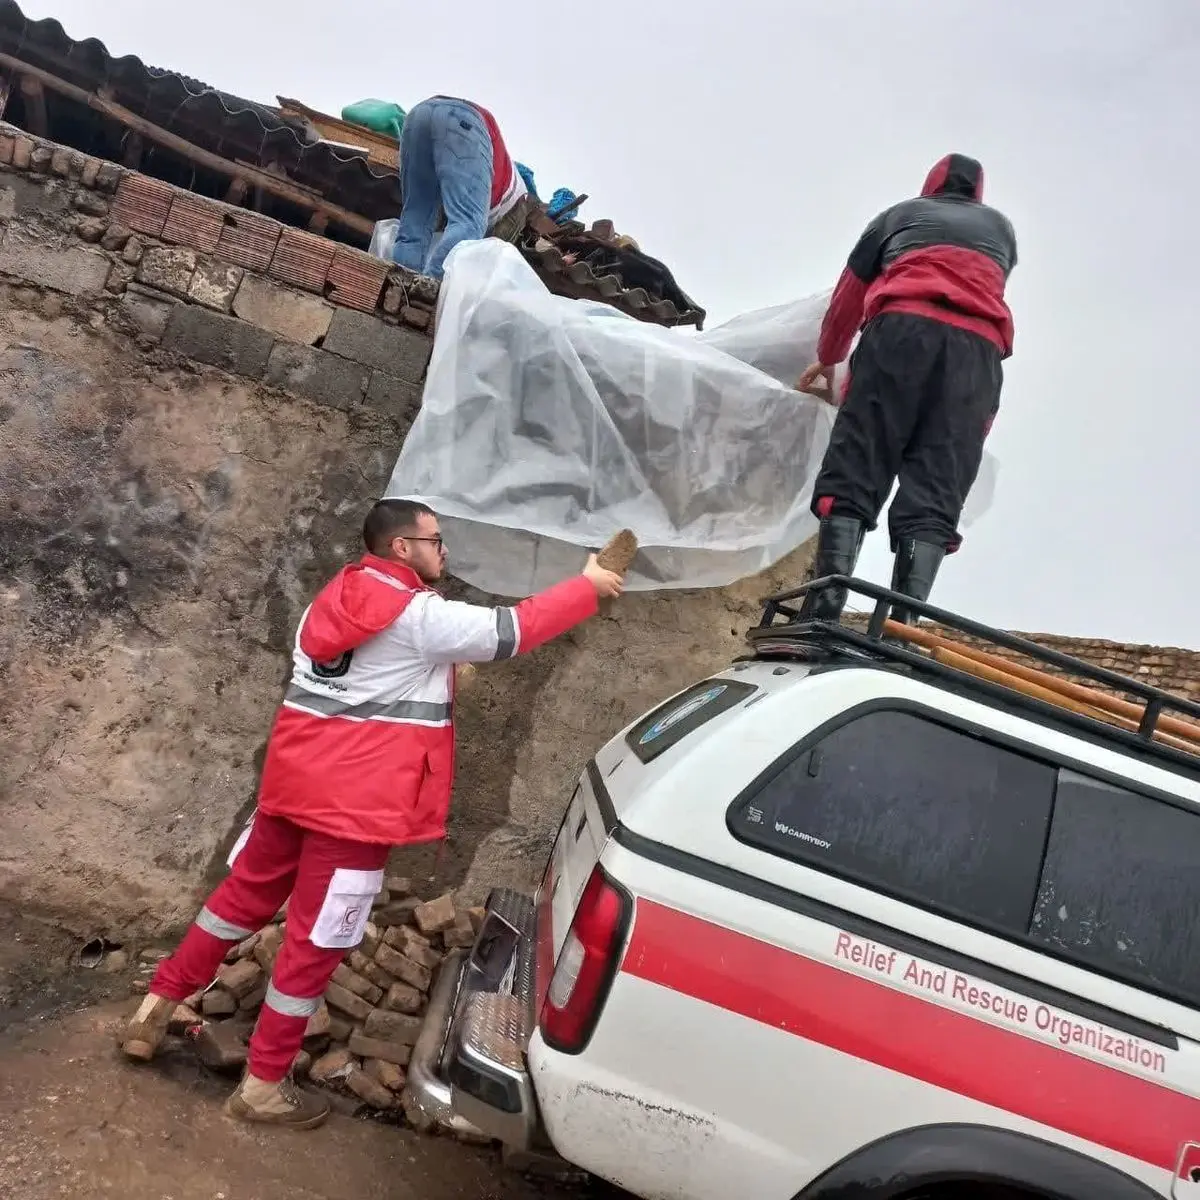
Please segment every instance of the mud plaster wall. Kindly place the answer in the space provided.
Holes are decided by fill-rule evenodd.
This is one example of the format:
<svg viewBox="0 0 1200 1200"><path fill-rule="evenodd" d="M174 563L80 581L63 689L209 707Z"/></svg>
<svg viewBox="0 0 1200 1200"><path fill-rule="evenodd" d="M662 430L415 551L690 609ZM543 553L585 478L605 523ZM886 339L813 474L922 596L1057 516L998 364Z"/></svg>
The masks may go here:
<svg viewBox="0 0 1200 1200"><path fill-rule="evenodd" d="M234 263L242 213L199 212L195 197L28 138L0 131L0 900L55 919L81 935L164 934L189 921L252 805L264 743L287 675L294 624L320 584L358 549L363 509L384 487L420 393L415 386L428 349L420 296L399 293L364 257L340 248L325 274L313 275L287 230L251 228L255 265ZM730 591L629 597L607 617L529 658L484 669L459 710L460 771L447 847L437 863L428 852L400 857L425 889L461 885L476 895L494 883L528 883L536 877L578 770L599 744L645 707L728 661L770 581ZM802 567L790 563L775 578L793 581ZM452 584L453 595L486 600Z"/></svg>

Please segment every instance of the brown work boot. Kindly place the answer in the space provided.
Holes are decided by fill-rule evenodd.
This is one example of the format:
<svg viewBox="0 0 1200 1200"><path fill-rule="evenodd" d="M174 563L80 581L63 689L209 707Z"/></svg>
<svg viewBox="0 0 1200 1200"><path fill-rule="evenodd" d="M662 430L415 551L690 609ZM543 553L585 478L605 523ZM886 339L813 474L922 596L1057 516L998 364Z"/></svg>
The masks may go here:
<svg viewBox="0 0 1200 1200"><path fill-rule="evenodd" d="M167 1034L170 1021L178 1002L152 993L145 997L135 1014L118 1035L118 1045L126 1056L136 1061L148 1062L153 1058Z"/></svg>
<svg viewBox="0 0 1200 1200"><path fill-rule="evenodd" d="M323 1124L331 1109L324 1099L302 1090L289 1078L275 1084L260 1080L247 1072L238 1088L225 1104L225 1113L242 1121L280 1125L296 1129L311 1129Z"/></svg>

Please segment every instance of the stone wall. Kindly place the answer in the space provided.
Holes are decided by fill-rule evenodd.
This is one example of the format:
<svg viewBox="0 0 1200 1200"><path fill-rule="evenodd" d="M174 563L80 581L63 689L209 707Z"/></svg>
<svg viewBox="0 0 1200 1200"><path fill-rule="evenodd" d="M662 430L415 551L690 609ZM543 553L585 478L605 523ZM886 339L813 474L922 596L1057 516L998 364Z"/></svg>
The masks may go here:
<svg viewBox="0 0 1200 1200"><path fill-rule="evenodd" d="M287 671L294 623L323 580L358 552L362 513L383 488L417 405L434 302L366 255L0 127L0 856L0 899L53 916L81 935L155 934L188 920L253 802L260 758ZM416 853L400 864L428 894L470 879L468 891L535 878L575 777L597 743L662 696L729 662L764 590L799 578L801 561L730 592L627 597L611 614L529 658L485 668L460 706L460 772L450 835L441 859Z"/></svg>

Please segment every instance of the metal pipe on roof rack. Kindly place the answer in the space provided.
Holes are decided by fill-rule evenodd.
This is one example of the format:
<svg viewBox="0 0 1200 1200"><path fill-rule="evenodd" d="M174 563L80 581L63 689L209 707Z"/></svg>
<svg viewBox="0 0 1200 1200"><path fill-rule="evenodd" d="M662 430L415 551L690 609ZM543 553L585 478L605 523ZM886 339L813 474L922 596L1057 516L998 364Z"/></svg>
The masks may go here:
<svg viewBox="0 0 1200 1200"><path fill-rule="evenodd" d="M292 184L256 167L242 166L204 149L126 109L115 102L80 88L8 54L0 52L0 65L10 69L24 78L29 78L72 100L119 122L135 133L179 154L197 164L233 179L242 178L278 198L324 215L345 228L370 238L374 230L374 223L366 218L308 194Z"/></svg>
<svg viewBox="0 0 1200 1200"><path fill-rule="evenodd" d="M1102 709L1123 719L1135 730L1140 726L1144 713L1140 706L1102 692L954 641L925 630L889 621L884 626L885 635L912 642L932 650L943 648L995 670L1003 672L1092 708ZM1157 727L1186 741L1195 742L1200 750L1200 724L1162 714L1157 719Z"/></svg>
<svg viewBox="0 0 1200 1200"><path fill-rule="evenodd" d="M769 596L766 602L785 612L784 602L802 597L814 588L843 587L851 594L861 595L877 601L883 599L906 608L950 629L976 637L1107 685L1119 691L1129 692L1147 698L1161 698L1166 706L1200 719L1200 704L1186 699L1106 668L1098 667L1067 654L1047 648L1020 636L994 628L852 576L832 575L810 581L800 587Z"/></svg>

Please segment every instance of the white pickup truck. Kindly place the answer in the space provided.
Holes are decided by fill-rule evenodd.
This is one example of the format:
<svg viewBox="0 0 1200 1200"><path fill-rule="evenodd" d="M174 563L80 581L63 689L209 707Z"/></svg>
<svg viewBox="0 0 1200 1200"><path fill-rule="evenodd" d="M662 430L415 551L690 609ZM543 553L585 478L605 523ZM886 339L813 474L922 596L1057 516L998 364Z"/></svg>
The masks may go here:
<svg viewBox="0 0 1200 1200"><path fill-rule="evenodd" d="M411 1067L409 1097L431 1120L479 1131L513 1147L542 1147L645 1200L1119 1199L1200 1196L1200 705L925 605L916 607L946 628L1019 652L1134 699L1140 720L1028 687L883 635L893 593L856 580L836 580L876 605L868 628L798 622L797 591L770 599L745 659L667 701L598 750L570 800L537 896L494 892L475 945L443 966Z"/></svg>

